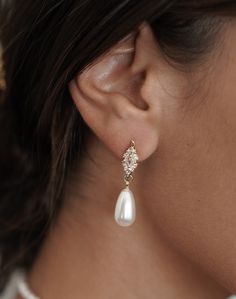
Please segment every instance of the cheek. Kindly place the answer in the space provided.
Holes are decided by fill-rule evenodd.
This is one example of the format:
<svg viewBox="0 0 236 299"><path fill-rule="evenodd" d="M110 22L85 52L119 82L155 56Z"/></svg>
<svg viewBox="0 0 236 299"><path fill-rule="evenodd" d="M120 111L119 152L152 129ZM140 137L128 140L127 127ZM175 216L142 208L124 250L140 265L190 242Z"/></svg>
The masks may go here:
<svg viewBox="0 0 236 299"><path fill-rule="evenodd" d="M142 183L151 191L143 195L147 203L149 211L155 219L158 231L162 232L172 245L176 247L189 258L201 265L205 270L210 272L216 279L236 292L236 284L236 185L236 119L234 115L236 111L236 96L234 101L234 91L230 93L228 88L227 97L221 95L222 87L218 89L209 90L209 97L201 102L201 107L189 109L184 115L173 117L165 127L165 131L160 142L160 147L154 158L149 161L147 167L153 176ZM172 113L169 106L168 111Z"/></svg>

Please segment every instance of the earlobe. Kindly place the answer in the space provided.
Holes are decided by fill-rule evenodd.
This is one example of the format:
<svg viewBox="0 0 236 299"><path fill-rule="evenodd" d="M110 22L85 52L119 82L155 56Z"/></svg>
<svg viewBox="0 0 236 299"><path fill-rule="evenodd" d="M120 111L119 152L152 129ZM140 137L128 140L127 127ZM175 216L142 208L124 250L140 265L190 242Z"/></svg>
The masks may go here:
<svg viewBox="0 0 236 299"><path fill-rule="evenodd" d="M147 159L156 149L158 145L159 135L158 110L149 98L142 93L144 85L149 83L145 79L151 77L142 75L149 72L150 57L141 52L146 50L142 44L142 40L136 41L128 39L115 46L115 49L110 51L105 55L97 60L89 69L73 79L69 84L69 88L73 101L87 124L98 138L102 140L107 147L120 159L131 140L135 141L139 154L140 161ZM134 52L119 54L131 45L135 47ZM140 57L142 62L135 60L133 55ZM136 69L132 63L140 64ZM131 70L137 69L135 73ZM138 38L143 38L140 34Z"/></svg>

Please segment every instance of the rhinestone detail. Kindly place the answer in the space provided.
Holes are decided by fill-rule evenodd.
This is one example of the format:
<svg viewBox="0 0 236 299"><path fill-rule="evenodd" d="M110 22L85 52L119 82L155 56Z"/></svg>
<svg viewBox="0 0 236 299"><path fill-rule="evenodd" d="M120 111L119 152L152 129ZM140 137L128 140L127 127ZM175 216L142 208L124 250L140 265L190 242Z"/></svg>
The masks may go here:
<svg viewBox="0 0 236 299"><path fill-rule="evenodd" d="M124 154L123 157L122 164L124 169L125 175L125 177L129 178L138 165L137 161L138 163L139 158L137 154L134 142L133 141L131 145Z"/></svg>

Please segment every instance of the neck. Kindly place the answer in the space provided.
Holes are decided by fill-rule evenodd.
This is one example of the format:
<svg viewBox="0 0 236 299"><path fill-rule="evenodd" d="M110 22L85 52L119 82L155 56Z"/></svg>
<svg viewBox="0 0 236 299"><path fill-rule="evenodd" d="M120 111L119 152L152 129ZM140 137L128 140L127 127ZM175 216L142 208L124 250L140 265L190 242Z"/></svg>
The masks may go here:
<svg viewBox="0 0 236 299"><path fill-rule="evenodd" d="M29 274L28 280L31 288L40 298L47 299L101 298L146 298L150 299L155 298L208 299L221 299L226 298L228 294L192 263L170 246L165 239L157 229L139 197L139 191L136 185L131 186L135 194L138 220L129 228L120 227L115 223L113 215L116 199L122 187L122 181L120 177L122 173L118 162L106 152L107 168L103 165L95 164L90 160L84 159L85 163L81 163L79 173L71 176L66 190L65 203L57 220L48 235L36 260ZM119 179L114 179L114 172ZM105 169L105 177L101 173ZM99 151L95 155L100 156Z"/></svg>

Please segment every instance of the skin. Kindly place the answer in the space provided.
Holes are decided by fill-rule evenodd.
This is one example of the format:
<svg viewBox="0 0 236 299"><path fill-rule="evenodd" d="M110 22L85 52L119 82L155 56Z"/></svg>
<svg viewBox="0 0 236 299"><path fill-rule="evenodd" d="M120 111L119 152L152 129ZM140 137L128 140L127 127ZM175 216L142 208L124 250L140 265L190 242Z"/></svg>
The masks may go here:
<svg viewBox="0 0 236 299"><path fill-rule="evenodd" d="M236 128L236 83L236 23L230 19L218 37L220 43L199 64L186 67L185 71L168 63L160 50L149 26L145 24L139 28L139 34L135 42L132 36L119 44L94 63L92 67L69 83L71 97L90 129L82 156L68 178L65 190L64 205L41 250L28 276L30 286L42 299L79 298L124 298L135 299L140 298L223 299L236 291L236 244L235 235L236 219L235 215L236 207L236 140L235 136ZM137 220L133 226L126 228L118 227L113 218L116 199L124 185L120 160L131 139L135 139L140 162L131 185L136 200ZM127 51L133 47L133 52Z"/></svg>

